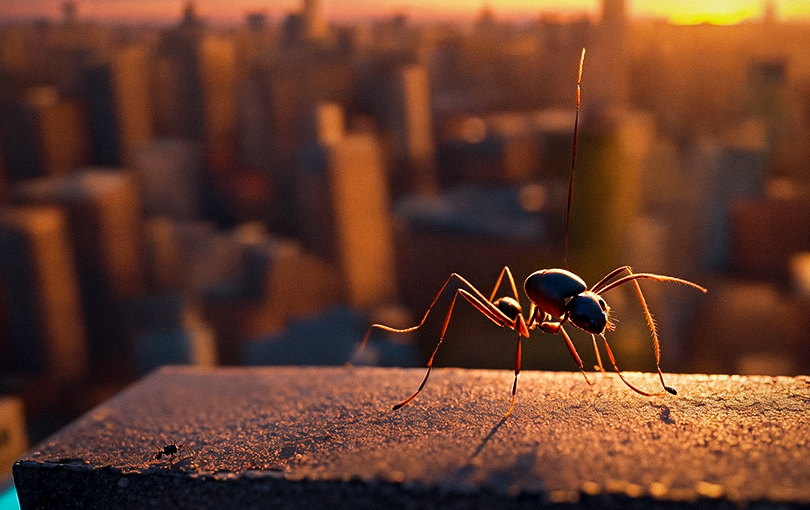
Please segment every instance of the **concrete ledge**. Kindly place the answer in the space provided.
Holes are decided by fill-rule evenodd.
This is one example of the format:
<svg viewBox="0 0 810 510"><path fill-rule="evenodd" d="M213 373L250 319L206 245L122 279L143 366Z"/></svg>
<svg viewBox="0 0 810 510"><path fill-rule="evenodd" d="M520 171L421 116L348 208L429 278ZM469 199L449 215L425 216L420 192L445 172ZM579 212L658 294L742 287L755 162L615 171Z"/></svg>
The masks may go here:
<svg viewBox="0 0 810 510"><path fill-rule="evenodd" d="M22 508L278 508L405 508L444 507L515 508L552 506L556 508L791 508L810 504L810 378L668 375L668 383L679 389L679 396L644 398L628 390L614 374L594 374L595 385L589 387L578 373L523 372L513 416L503 421L513 375L508 371L436 369L423 393L410 405L394 413L389 407L410 394L422 380L423 369L333 368L232 368L206 369L170 367L155 372L56 434L14 464L13 472ZM197 457L185 455L172 466L164 459L155 460L156 444L190 444ZM630 374L626 377L645 388L656 389L657 379L651 374Z"/></svg>

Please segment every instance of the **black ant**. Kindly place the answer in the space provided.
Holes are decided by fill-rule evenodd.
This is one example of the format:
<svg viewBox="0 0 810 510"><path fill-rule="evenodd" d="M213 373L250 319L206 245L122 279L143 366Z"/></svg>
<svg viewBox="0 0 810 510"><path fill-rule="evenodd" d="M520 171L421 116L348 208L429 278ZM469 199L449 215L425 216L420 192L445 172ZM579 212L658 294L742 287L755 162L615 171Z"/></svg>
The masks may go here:
<svg viewBox="0 0 810 510"><path fill-rule="evenodd" d="M632 390L644 396L656 396L665 394L645 392L626 380L618 368L604 332L615 329L609 318L609 306L600 295L629 281L633 283L653 338L657 370L663 389L674 396L678 393L675 389L666 385L660 367L660 346L654 322L638 282L639 279L674 282L690 286L705 293L706 289L692 282L678 278L650 273L634 273L629 266L622 266L612 271L589 289L581 278L567 269L567 247L577 145L580 104L580 88L585 52L583 48L579 64L572 161L570 174L565 232L564 259L566 269L547 269L534 272L525 280L524 290L531 303L527 319L523 315L516 284L508 266L503 268L488 299L462 276L454 273L446 280L418 325L403 329L396 329L380 324L370 325L359 350L364 348L374 327L396 333L411 332L422 326L439 297L454 277L465 287L457 289L445 318L440 338L427 364L427 373L415 393L394 406L393 411L403 407L416 397L424 387L430 374L434 358L443 340L456 300L460 295L495 324L518 332L514 378L511 393L511 402L505 418L510 416L514 406L521 361L521 347L522 337L528 338L532 330L537 329L546 333L562 335L570 354L582 373L587 383L592 384L586 375L582 361L564 327L566 322L591 334L600 372L604 371L596 340L597 335L601 337L611 362L620 379ZM508 279L513 295L494 299L505 274Z"/></svg>
<svg viewBox="0 0 810 510"><path fill-rule="evenodd" d="M154 460L161 460L164 456L168 457L168 461L171 467L177 468L177 467L174 461L176 455L180 458L183 450L187 450L192 457L197 455L189 445L185 444L178 445L172 442L162 447L155 445L158 451L154 456Z"/></svg>

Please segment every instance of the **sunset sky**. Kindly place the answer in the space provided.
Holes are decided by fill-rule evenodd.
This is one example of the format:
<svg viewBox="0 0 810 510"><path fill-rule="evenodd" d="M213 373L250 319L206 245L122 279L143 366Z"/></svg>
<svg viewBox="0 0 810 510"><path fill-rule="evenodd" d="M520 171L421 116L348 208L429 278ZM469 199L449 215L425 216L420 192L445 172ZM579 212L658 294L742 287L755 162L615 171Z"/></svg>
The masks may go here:
<svg viewBox="0 0 810 510"><path fill-rule="evenodd" d="M345 19L358 17L371 18L385 16L395 12L404 12L413 18L471 19L485 6L490 6L496 15L504 19L524 17L534 18L540 12L546 11L576 14L594 14L598 12L599 0L336 0L322 0L327 16L334 19ZM731 23L760 16L765 0L628 0L630 13L634 16L667 18L680 23L710 22L715 23ZM79 17L101 19L171 20L178 18L185 0L77 0ZM212 19L242 20L246 11L263 11L272 17L280 17L299 8L300 0L197 0L196 5L201 16ZM1 0L0 5L0 20L23 17L59 17L63 0ZM783 19L810 18L810 0L775 0L777 14Z"/></svg>

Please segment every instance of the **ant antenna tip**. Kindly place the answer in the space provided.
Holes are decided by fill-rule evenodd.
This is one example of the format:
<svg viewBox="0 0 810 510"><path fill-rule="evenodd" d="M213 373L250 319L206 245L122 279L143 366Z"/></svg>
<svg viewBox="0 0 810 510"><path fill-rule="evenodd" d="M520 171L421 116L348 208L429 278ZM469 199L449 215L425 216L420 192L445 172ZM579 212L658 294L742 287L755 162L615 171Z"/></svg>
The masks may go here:
<svg viewBox="0 0 810 510"><path fill-rule="evenodd" d="M673 388L668 386L664 386L664 389L669 393L673 395L677 395L677 390Z"/></svg>

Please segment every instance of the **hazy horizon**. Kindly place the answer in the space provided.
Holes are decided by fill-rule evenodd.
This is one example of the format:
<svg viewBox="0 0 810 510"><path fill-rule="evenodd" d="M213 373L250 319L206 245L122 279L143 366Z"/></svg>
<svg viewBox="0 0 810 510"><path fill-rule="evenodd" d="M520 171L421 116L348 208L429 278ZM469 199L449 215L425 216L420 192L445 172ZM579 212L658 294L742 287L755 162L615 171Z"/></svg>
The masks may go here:
<svg viewBox="0 0 810 510"><path fill-rule="evenodd" d="M476 2L460 2L456 0L418 0L405 3L401 0L323 0L322 4L325 17L336 21L378 19L402 13L414 20L467 21L477 18L483 9L488 8L497 19L508 21L533 20L542 14L558 15L564 18L598 17L600 2L596 0L480 0ZM803 0L713 0L637 0L626 2L630 17L663 19L676 23L703 23L732 24L761 18L768 4L772 4L774 14L782 21L810 21L810 3ZM82 0L75 2L77 19L114 22L171 22L180 18L186 0L174 0L162 2L151 0ZM194 3L200 17L215 22L242 22L248 12L263 12L270 18L280 18L301 9L301 0L281 0L272 3L253 0L199 0ZM5 0L0 7L0 21L20 21L28 19L61 19L64 0Z"/></svg>

